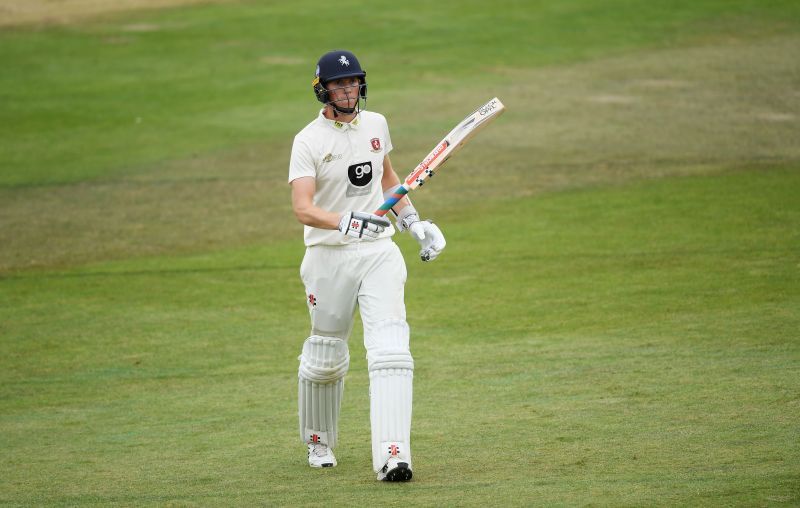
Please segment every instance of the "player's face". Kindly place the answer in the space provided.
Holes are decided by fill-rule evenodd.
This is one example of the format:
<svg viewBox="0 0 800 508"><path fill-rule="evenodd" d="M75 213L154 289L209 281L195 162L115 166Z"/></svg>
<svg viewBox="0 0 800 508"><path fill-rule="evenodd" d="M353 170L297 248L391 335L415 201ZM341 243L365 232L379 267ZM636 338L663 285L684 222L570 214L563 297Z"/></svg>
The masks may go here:
<svg viewBox="0 0 800 508"><path fill-rule="evenodd" d="M330 101L336 103L338 108L354 108L358 99L360 80L356 77L346 77L327 82L326 87L329 91Z"/></svg>

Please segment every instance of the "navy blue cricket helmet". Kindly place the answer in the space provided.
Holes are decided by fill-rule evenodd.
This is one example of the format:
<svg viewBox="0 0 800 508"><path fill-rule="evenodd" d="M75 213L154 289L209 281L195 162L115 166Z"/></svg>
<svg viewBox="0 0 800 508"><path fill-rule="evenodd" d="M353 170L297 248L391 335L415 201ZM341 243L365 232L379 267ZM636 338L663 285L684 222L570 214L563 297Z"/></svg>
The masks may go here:
<svg viewBox="0 0 800 508"><path fill-rule="evenodd" d="M347 77L358 77L361 83L359 91L360 97L366 99L366 71L362 69L358 60L352 52L345 50L335 50L322 55L318 62L316 69L315 77L312 82L314 92L317 99L324 104L329 104L329 94L325 86L329 81Z"/></svg>

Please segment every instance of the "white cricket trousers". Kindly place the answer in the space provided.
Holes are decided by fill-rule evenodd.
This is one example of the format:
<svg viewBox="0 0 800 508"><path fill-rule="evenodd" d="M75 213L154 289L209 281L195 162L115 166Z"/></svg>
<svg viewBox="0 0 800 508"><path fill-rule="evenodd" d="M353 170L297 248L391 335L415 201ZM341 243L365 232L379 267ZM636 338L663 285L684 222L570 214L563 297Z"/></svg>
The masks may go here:
<svg viewBox="0 0 800 508"><path fill-rule="evenodd" d="M300 269L301 277L305 287L311 320L311 335L341 338L347 341L352 330L356 305L360 309L365 338L374 336L372 328L376 323L391 320L405 321L404 286L407 275L405 263L399 248L389 237L374 241L338 246L319 245L308 247Z"/></svg>

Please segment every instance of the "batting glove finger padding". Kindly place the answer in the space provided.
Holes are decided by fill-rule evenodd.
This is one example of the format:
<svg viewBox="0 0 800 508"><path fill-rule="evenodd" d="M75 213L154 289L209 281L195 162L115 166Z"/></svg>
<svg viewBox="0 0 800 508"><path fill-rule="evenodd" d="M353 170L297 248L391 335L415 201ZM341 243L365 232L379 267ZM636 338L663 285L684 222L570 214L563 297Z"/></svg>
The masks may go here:
<svg viewBox="0 0 800 508"><path fill-rule="evenodd" d="M362 212L348 212L341 217L338 229L345 235L356 238L368 240L374 240L390 225L390 221L384 217Z"/></svg>

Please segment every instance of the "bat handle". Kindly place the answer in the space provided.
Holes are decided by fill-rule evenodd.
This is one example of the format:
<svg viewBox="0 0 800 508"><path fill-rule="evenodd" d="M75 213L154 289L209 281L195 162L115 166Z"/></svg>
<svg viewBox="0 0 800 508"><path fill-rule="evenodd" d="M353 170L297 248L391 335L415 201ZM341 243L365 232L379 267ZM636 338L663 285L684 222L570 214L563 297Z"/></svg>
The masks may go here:
<svg viewBox="0 0 800 508"><path fill-rule="evenodd" d="M397 202L405 196L410 190L401 184L395 189L392 193L374 214L380 216L385 216Z"/></svg>

